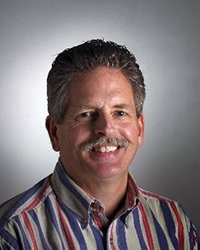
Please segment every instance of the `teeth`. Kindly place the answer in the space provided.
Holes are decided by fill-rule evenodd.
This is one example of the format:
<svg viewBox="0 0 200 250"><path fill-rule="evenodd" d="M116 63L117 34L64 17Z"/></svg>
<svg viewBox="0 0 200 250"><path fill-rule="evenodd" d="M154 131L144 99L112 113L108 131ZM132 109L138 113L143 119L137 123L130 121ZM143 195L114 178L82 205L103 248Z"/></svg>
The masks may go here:
<svg viewBox="0 0 200 250"><path fill-rule="evenodd" d="M117 148L116 146L100 146L102 147L95 148L95 151L103 153L107 152L106 153L115 151Z"/></svg>

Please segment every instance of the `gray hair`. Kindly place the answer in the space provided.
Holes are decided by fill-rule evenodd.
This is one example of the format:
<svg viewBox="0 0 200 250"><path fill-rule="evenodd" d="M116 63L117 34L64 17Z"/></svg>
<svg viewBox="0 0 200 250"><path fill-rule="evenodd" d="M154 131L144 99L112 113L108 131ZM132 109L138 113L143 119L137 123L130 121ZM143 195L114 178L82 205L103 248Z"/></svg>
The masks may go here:
<svg viewBox="0 0 200 250"><path fill-rule="evenodd" d="M82 73L91 71L100 66L106 66L106 67L119 69L125 75L132 85L136 107L136 112L138 116L142 113L145 96L145 86L143 76L135 57L125 46L122 46L110 41L107 42L101 39L91 40L77 46L65 50L57 55L47 78L48 113L55 119L57 123L62 123L67 110L68 100L68 92L69 86L73 79L74 79Z"/></svg>

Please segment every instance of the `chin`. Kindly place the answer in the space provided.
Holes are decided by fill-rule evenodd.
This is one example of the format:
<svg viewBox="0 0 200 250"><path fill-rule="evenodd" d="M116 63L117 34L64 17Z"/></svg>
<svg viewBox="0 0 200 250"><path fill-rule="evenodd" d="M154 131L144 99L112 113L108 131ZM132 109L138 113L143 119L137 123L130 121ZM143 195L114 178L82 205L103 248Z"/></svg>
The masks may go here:
<svg viewBox="0 0 200 250"><path fill-rule="evenodd" d="M94 176L98 178L108 179L109 178L114 178L114 177L126 175L128 172L128 170L126 169L123 170L121 166L120 168L120 165L114 166L109 165L111 164L95 164L95 166L89 166L91 174L91 176Z"/></svg>

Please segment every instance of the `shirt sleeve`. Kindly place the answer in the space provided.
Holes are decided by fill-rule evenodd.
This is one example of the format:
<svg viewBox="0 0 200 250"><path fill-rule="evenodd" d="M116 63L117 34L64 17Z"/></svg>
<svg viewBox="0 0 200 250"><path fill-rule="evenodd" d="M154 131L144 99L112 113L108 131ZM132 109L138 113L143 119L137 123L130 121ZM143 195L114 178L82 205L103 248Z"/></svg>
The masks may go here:
<svg viewBox="0 0 200 250"><path fill-rule="evenodd" d="M190 220L190 226L189 237L191 248L193 250L200 250L200 240L199 236L195 227Z"/></svg>
<svg viewBox="0 0 200 250"><path fill-rule="evenodd" d="M200 250L200 239L196 228L189 218L188 217L184 211L181 206L180 206L185 219L185 222L187 235L185 235L185 240L188 240L189 242L189 248L187 249L196 250Z"/></svg>
<svg viewBox="0 0 200 250"><path fill-rule="evenodd" d="M2 227L0 230L0 249L3 250L14 250L23 249L19 242L17 238L17 234L20 232L15 232L15 230L13 226L12 225L9 229L7 228Z"/></svg>

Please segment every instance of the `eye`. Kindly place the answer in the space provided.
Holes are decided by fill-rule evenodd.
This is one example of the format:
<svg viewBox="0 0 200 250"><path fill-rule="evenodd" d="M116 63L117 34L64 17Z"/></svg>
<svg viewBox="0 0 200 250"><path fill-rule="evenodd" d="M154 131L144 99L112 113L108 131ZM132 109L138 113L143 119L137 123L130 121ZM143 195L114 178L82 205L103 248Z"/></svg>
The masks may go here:
<svg viewBox="0 0 200 250"><path fill-rule="evenodd" d="M81 121L85 121L94 120L95 118L95 113L90 111L88 111L80 113L77 117L77 120Z"/></svg>
<svg viewBox="0 0 200 250"><path fill-rule="evenodd" d="M84 112L80 114L80 117L87 118L91 116L91 112Z"/></svg>
<svg viewBox="0 0 200 250"><path fill-rule="evenodd" d="M115 116L123 117L128 115L127 114L125 111L119 110L120 111L115 111Z"/></svg>

